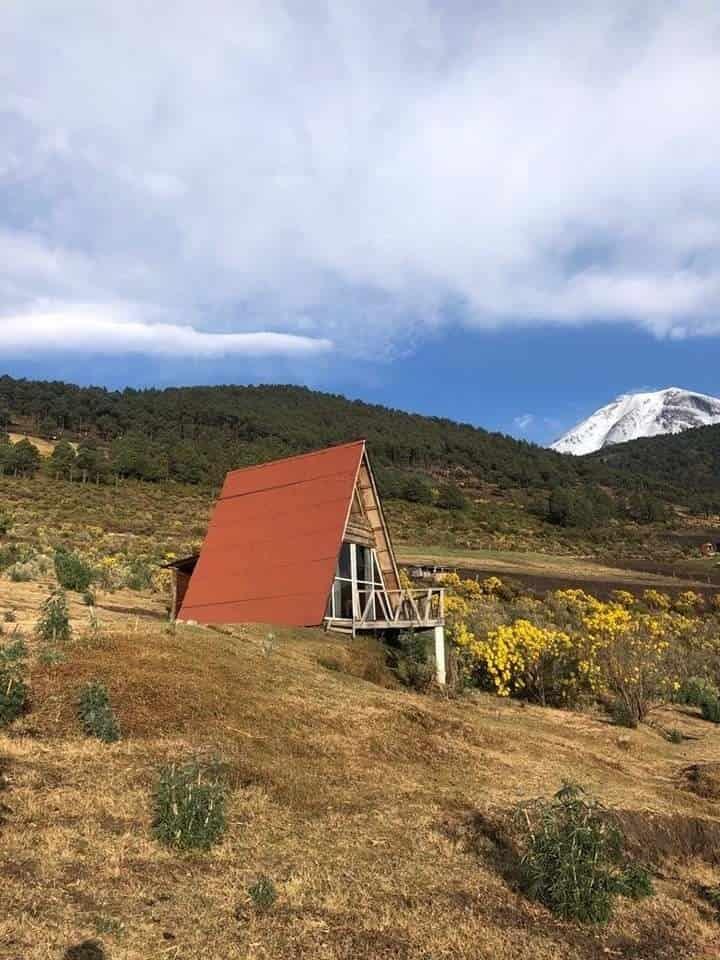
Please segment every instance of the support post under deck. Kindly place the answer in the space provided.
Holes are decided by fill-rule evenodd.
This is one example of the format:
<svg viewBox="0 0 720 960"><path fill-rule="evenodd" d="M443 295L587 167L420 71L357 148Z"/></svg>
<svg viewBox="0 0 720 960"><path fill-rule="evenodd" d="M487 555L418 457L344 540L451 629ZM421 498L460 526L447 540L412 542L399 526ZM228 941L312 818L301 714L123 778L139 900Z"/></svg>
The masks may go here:
<svg viewBox="0 0 720 960"><path fill-rule="evenodd" d="M445 649L444 626L440 625L434 627L435 654L436 670L436 679L438 684L444 686L446 682L446 664Z"/></svg>

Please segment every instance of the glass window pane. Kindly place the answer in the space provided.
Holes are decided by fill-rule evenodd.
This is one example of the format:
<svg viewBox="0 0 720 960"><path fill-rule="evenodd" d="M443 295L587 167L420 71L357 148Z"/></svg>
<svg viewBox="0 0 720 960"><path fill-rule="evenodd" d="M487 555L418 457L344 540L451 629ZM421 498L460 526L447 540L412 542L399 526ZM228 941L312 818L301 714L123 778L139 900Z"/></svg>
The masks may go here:
<svg viewBox="0 0 720 960"><path fill-rule="evenodd" d="M345 578L351 578L350 544L345 542L342 545L338 560L338 576Z"/></svg>
<svg viewBox="0 0 720 960"><path fill-rule="evenodd" d="M372 560L370 551L367 547L358 545L356 548L356 559L357 577L358 581L371 581Z"/></svg>
<svg viewBox="0 0 720 960"><path fill-rule="evenodd" d="M336 607L336 614L345 619L353 619L352 592L352 584L347 581L338 581L339 591L339 603Z"/></svg>

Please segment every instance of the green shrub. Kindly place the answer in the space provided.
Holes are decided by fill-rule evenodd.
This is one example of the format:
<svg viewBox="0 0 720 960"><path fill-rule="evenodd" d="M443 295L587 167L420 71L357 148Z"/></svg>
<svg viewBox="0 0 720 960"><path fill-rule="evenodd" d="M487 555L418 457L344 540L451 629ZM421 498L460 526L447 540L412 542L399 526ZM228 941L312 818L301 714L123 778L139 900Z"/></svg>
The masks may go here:
<svg viewBox="0 0 720 960"><path fill-rule="evenodd" d="M634 729L638 727L639 720L637 715L624 700L618 699L611 703L610 712L613 725Z"/></svg>
<svg viewBox="0 0 720 960"><path fill-rule="evenodd" d="M390 665L403 685L415 690L424 691L432 684L435 676L434 664L428 658L426 637L421 633L417 633L411 630L400 634L396 641L389 647L389 659Z"/></svg>
<svg viewBox="0 0 720 960"><path fill-rule="evenodd" d="M50 646L46 646L41 649L38 654L38 659L41 664L45 666L54 666L60 663L65 662L66 658L64 654L59 650Z"/></svg>
<svg viewBox="0 0 720 960"><path fill-rule="evenodd" d="M108 743L115 742L120 739L120 732L119 725L112 709L106 687L101 682L90 682L85 685L81 691L78 703L78 712L87 736L91 736Z"/></svg>
<svg viewBox="0 0 720 960"><path fill-rule="evenodd" d="M214 768L204 769L196 761L185 765L172 764L161 769L154 799L154 832L157 839L166 844L183 849L199 849L206 850L221 840L226 828L226 817L225 813L226 795L225 790Z"/></svg>
<svg viewBox="0 0 720 960"><path fill-rule="evenodd" d="M623 855L624 838L618 826L614 824L608 812L599 802L589 798L580 787L566 783L550 801L541 799L519 807L518 821L521 825L524 851L520 864L521 885L529 896L540 901L560 917L584 922L605 923L612 915L614 899L619 895L637 897L652 894L652 885L648 874L639 864L627 861Z"/></svg>
<svg viewBox="0 0 720 960"><path fill-rule="evenodd" d="M0 510L0 535L5 535L9 533L13 525L12 517L4 510Z"/></svg>
<svg viewBox="0 0 720 960"><path fill-rule="evenodd" d="M692 706L701 707L703 701L709 698L716 699L720 696L720 692L715 684L703 677L693 676L682 683L674 698L675 702Z"/></svg>
<svg viewBox="0 0 720 960"><path fill-rule="evenodd" d="M27 649L22 639L18 639L0 647L0 727L7 725L21 714L27 702L28 690L25 680L26 669L25 664Z"/></svg>
<svg viewBox="0 0 720 960"><path fill-rule="evenodd" d="M55 553L54 562L56 576L59 583L64 589L79 592L85 592L93 581L93 569L77 555L60 547Z"/></svg>
<svg viewBox="0 0 720 960"><path fill-rule="evenodd" d="M66 596L64 590L58 589L50 594L43 604L41 617L36 627L36 634L39 639L49 643L68 641L71 637L71 630Z"/></svg>
<svg viewBox="0 0 720 960"><path fill-rule="evenodd" d="M700 889L701 896L720 914L720 887L716 886L702 886Z"/></svg>
<svg viewBox="0 0 720 960"><path fill-rule="evenodd" d="M129 572L125 584L129 589L138 591L148 589L152 586L152 570L146 563L138 559L134 559L130 564Z"/></svg>
<svg viewBox="0 0 720 960"><path fill-rule="evenodd" d="M276 888L273 882L269 877L262 875L248 889L248 893L255 907L259 910L264 911L269 909L273 906L277 899L277 893Z"/></svg>
<svg viewBox="0 0 720 960"><path fill-rule="evenodd" d="M684 737L681 731L677 728L670 728L666 733L666 739L670 742L674 744L679 744L684 741Z"/></svg>
<svg viewBox="0 0 720 960"><path fill-rule="evenodd" d="M714 723L720 723L720 698L708 696L702 701L700 705L703 718Z"/></svg>
<svg viewBox="0 0 720 960"><path fill-rule="evenodd" d="M468 506L468 502L464 494L460 488L452 483L447 483L440 486L438 493L437 506L443 509L453 511L462 511L466 510Z"/></svg>
<svg viewBox="0 0 720 960"><path fill-rule="evenodd" d="M0 549L0 571L4 571L23 558L23 551L17 544L11 544Z"/></svg>
<svg viewBox="0 0 720 960"><path fill-rule="evenodd" d="M9 568L8 575L11 581L16 583L25 582L30 582L33 578L32 568L25 564L17 563Z"/></svg>

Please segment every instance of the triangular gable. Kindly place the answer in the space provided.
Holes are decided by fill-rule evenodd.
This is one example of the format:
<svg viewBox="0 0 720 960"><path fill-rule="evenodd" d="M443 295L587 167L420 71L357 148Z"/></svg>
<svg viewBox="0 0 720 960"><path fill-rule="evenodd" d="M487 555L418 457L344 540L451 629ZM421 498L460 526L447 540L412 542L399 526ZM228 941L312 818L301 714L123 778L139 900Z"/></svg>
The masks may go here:
<svg viewBox="0 0 720 960"><path fill-rule="evenodd" d="M260 622L300 626L321 624L335 573L337 559L351 509L353 493L366 457L364 440L236 471L229 473L214 511L199 558L177 618L205 623Z"/></svg>
<svg viewBox="0 0 720 960"><path fill-rule="evenodd" d="M343 539L371 546L375 549L386 590L396 590L400 587L398 570L393 548L367 453L364 451L358 471L351 508Z"/></svg>

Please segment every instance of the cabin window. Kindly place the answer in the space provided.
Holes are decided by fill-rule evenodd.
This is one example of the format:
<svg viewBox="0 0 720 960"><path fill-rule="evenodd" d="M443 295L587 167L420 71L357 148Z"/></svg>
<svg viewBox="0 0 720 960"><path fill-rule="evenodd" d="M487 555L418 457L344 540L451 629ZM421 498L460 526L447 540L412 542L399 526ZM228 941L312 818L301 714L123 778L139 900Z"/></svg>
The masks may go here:
<svg viewBox="0 0 720 960"><path fill-rule="evenodd" d="M365 614L367 619L376 619L379 612L376 608L376 602L372 591L384 588L381 572L374 549L360 544L344 542L339 554L333 586L329 600L326 616L336 619L352 620L361 618Z"/></svg>

